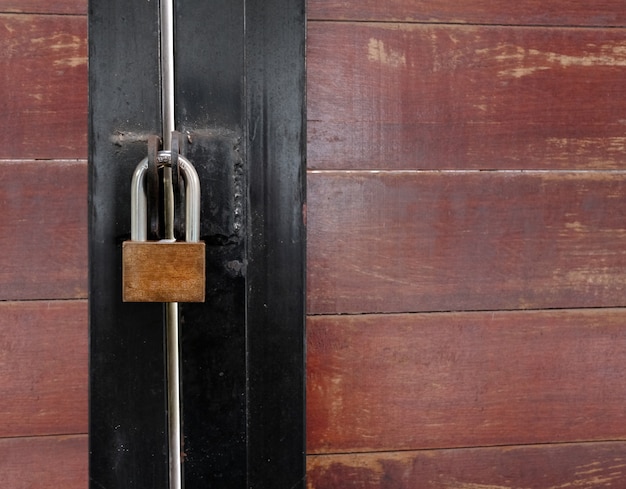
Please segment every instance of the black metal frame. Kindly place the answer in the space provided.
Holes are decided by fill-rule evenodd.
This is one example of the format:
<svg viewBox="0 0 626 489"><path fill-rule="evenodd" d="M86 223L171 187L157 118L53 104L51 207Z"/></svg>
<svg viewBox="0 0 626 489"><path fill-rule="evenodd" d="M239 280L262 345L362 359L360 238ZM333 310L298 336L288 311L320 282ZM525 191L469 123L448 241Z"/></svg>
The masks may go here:
<svg viewBox="0 0 626 489"><path fill-rule="evenodd" d="M303 211L305 192L304 72L305 0L176 0L176 127L188 136L184 150L200 174L203 196L201 238L207 242L207 303L181 305L183 409L185 440L185 488L304 488L305 461L304 452L305 420L304 393L305 234ZM167 454L164 351L161 305L121 303L121 243L129 237L130 177L137 163L147 154L147 135L160 133L160 103L158 61L158 1L90 0L90 488L167 488Z"/></svg>

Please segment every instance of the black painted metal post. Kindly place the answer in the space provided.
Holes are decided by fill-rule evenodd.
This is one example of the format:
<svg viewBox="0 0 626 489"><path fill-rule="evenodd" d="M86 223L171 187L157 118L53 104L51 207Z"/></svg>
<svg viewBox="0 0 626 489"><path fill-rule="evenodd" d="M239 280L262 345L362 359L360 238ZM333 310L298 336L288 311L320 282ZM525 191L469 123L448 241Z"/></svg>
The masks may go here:
<svg viewBox="0 0 626 489"><path fill-rule="evenodd" d="M203 195L201 237L207 244L207 303L181 305L183 420L186 488L304 488L304 228L302 211L304 202L304 0L269 0L262 2L238 0L176 0L176 126L187 136L184 150L199 173ZM121 242L129 236L130 174L146 153L147 135L160 133L160 80L158 72L158 2L129 2L122 0L90 0L90 8L90 410L90 486L94 488L167 488L167 458L165 373L162 306L121 303Z"/></svg>
<svg viewBox="0 0 626 489"><path fill-rule="evenodd" d="M304 399L305 231L303 221L305 178L305 134L304 119L305 56L304 33L305 20L304 1L267 0L262 2L248 1L246 13L246 47L248 163L251 213L248 252L250 267L248 278L248 316L247 329L249 380L248 391L248 406L249 480L260 481L255 487L304 487L304 438L305 420ZM290 467L287 473L280 467Z"/></svg>

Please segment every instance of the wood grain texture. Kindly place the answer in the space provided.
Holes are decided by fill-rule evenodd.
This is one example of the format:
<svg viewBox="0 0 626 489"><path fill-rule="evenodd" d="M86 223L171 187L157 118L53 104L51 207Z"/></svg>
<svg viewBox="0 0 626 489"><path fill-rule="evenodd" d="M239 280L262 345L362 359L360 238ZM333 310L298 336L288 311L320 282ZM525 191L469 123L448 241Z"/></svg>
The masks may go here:
<svg viewBox="0 0 626 489"><path fill-rule="evenodd" d="M310 314L601 307L624 306L626 299L626 199L626 172L336 172L310 172L308 182L308 310Z"/></svg>
<svg viewBox="0 0 626 489"><path fill-rule="evenodd" d="M123 245L123 271L122 288L123 300L127 302L205 302L205 246L203 242L194 243L184 242L168 243L125 241Z"/></svg>
<svg viewBox="0 0 626 489"><path fill-rule="evenodd" d="M626 167L625 112L626 108L626 29L550 29L471 26L440 26L396 24L338 23L319 22L308 25L308 164L311 169L612 169Z"/></svg>
<svg viewBox="0 0 626 489"><path fill-rule="evenodd" d="M83 301L56 301L48 302L30 301L26 302L0 302L0 384L2 391L0 398L0 437L9 437L60 434L87 433L87 347L88 339L87 316L87 303Z"/></svg>
<svg viewBox="0 0 626 489"><path fill-rule="evenodd" d="M0 216L0 227L3 231L0 236L0 300L87 298L87 166L85 161L38 161L0 161L0 202L2 209Z"/></svg>
<svg viewBox="0 0 626 489"><path fill-rule="evenodd" d="M0 480L4 488L19 489L86 489L88 485L88 441L86 435L76 436L0 439Z"/></svg>
<svg viewBox="0 0 626 489"><path fill-rule="evenodd" d="M357 489L508 489L530 488L553 489L578 488L583 489L616 488L621 487L626 479L626 444L622 442L563 445L450 450L437 451L311 456L307 460L307 489L342 489L347 487Z"/></svg>
<svg viewBox="0 0 626 489"><path fill-rule="evenodd" d="M56 0L52 1L32 0L0 0L0 13L55 14L66 14L87 15L87 0Z"/></svg>
<svg viewBox="0 0 626 489"><path fill-rule="evenodd" d="M0 110L3 115L0 125L0 158L85 158L87 154L87 25L85 16L29 15L0 15L0 85L3 96L0 102Z"/></svg>
<svg viewBox="0 0 626 489"><path fill-rule="evenodd" d="M407 315L309 316L307 327L307 435L309 453L338 453L569 442L588 440L626 440L626 367L624 360L626 353L626 309L473 313L442 313Z"/></svg>
<svg viewBox="0 0 626 489"><path fill-rule="evenodd" d="M452 1L430 0L389 0L382 2L375 0L310 0L307 5L309 20L331 20L386 21L456 23L499 24L551 26L557 25L602 26L626 26L626 14L622 0L601 0L590 3L577 0L552 0L548 2L537 0L521 0L517 2L511 2L507 0L462 0Z"/></svg>

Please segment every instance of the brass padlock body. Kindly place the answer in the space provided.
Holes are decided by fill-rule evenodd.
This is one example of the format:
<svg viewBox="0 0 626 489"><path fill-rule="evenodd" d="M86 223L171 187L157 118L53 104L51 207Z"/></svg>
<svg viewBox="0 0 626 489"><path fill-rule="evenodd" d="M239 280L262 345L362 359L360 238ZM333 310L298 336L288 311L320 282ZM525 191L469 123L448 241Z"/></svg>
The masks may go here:
<svg viewBox="0 0 626 489"><path fill-rule="evenodd" d="M205 242L125 241L123 245L123 301L128 302L205 302Z"/></svg>

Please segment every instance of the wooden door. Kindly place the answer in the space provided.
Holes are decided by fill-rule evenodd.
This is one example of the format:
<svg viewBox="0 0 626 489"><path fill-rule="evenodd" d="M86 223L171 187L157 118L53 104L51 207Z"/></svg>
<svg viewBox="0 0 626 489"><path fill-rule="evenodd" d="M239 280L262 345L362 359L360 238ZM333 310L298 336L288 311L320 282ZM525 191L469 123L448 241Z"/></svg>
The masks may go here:
<svg viewBox="0 0 626 489"><path fill-rule="evenodd" d="M0 131L0 347L0 486L10 488L85 488L87 484L87 303L86 230L87 164L86 160L87 110L86 1L8 1L0 1L0 91L2 95Z"/></svg>
<svg viewBox="0 0 626 489"><path fill-rule="evenodd" d="M391 2L311 0L308 6L308 368L307 381L308 487L313 489L360 488L506 488L623 487L626 476L626 184L626 11L622 2L449 1L399 0Z"/></svg>

